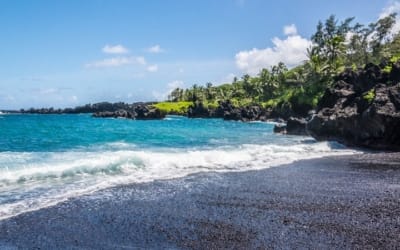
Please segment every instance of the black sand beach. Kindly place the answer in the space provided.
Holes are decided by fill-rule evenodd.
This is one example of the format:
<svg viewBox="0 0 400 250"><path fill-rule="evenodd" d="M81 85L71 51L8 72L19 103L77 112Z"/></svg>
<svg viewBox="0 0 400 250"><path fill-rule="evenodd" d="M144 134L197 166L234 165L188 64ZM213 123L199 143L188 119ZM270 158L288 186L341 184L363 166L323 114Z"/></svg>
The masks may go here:
<svg viewBox="0 0 400 250"><path fill-rule="evenodd" d="M325 249L329 248L352 249L400 249L400 153L380 153L351 156L331 157L319 159L299 161L292 164L263 170L234 173L207 173L192 175L185 178L115 187L72 199L55 206L23 214L0 222L0 249L120 249L153 248L238 249L285 249L302 248Z"/></svg>

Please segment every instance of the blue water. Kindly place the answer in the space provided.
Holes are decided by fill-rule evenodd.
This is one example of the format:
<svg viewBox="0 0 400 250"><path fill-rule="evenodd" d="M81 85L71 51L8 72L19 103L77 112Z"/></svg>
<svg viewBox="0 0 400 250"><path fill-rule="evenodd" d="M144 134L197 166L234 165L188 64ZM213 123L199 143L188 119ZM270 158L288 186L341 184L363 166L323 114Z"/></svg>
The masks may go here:
<svg viewBox="0 0 400 250"><path fill-rule="evenodd" d="M7 115L0 119L0 151L33 152L58 151L78 150L84 148L116 142L130 143L142 148L175 148L208 147L237 144L252 143L264 144L282 138L272 133L273 124L259 123L226 122L220 119L192 119L176 116L171 116L164 120L139 121L122 119L95 119L88 115Z"/></svg>
<svg viewBox="0 0 400 250"><path fill-rule="evenodd" d="M197 172L241 171L272 167L302 159L335 154L349 154L356 153L336 143L318 142L308 137L276 135L272 132L274 124L260 122L248 123L229 121L218 119L189 119L177 116L170 116L163 120L141 121L121 119L105 119L93 118L89 115L17 115L0 115L0 218L4 218L59 202L74 196L121 184L141 182L180 177Z"/></svg>

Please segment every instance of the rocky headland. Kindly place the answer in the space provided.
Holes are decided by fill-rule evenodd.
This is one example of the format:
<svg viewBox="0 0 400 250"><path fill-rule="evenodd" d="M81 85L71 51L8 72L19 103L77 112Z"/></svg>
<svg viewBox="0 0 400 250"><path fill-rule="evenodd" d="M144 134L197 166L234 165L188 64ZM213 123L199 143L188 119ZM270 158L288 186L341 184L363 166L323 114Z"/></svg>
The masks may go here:
<svg viewBox="0 0 400 250"><path fill-rule="evenodd" d="M334 140L350 146L357 146L383 150L400 150L400 62L396 62L389 69L387 64L383 65L368 64L362 69L354 70L348 69L336 76L333 85L327 89L318 104L316 110L310 110L310 107L291 107L281 106L274 108L265 108L260 104L255 103L247 106L237 107L229 100L219 101L217 107L207 107L201 102L195 102L188 109L186 115L190 118L220 118L226 120L245 121L272 121L277 123L273 132L297 135L309 135L319 140ZM127 104L122 102L116 103L103 102L71 108L61 109L46 108L38 109L20 110L20 113L53 114L65 114L92 113L95 118L120 118L145 120L150 119L163 119L168 113L155 107L153 102Z"/></svg>
<svg viewBox="0 0 400 250"><path fill-rule="evenodd" d="M388 69L386 65L379 66L374 64L368 64L362 69L355 70L347 69L336 77L333 86L327 89L319 102L316 110L305 111L297 109L267 109L258 104L242 107L236 107L229 101L219 102L218 108L212 109L205 108L202 103L196 103L188 110L188 118L221 118L226 120L253 121L274 121L278 122L274 129L275 133L284 133L296 135L310 135L318 140L335 140L350 146L357 146L383 150L400 150L400 61ZM281 123L286 120L286 124Z"/></svg>
<svg viewBox="0 0 400 250"><path fill-rule="evenodd" d="M337 76L335 84L331 88L327 89L319 103L316 112L307 123L307 131L310 135L319 140L335 140L350 146L359 146L383 150L400 150L400 63L395 63L389 73L376 65L370 63L363 69L357 71L347 70Z"/></svg>

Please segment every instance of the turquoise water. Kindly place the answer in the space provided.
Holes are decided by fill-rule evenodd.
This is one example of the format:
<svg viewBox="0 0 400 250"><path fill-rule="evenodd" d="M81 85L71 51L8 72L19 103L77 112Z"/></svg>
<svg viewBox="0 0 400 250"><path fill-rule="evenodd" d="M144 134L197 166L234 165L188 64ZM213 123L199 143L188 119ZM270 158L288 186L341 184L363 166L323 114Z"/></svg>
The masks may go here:
<svg viewBox="0 0 400 250"><path fill-rule="evenodd" d="M27 211L51 205L72 197L116 185L180 177L199 172L243 171L278 166L295 160L337 154L351 154L355 152L335 143L317 142L308 137L276 135L272 132L273 124L260 122L248 123L229 121L218 119L189 119L177 116L170 116L163 120L141 121L121 119L97 119L87 115L6 115L0 115L0 218L5 218Z"/></svg>
<svg viewBox="0 0 400 250"><path fill-rule="evenodd" d="M164 120L137 121L122 119L95 119L88 115L6 115L0 121L0 151L31 152L62 151L86 149L110 143L122 142L132 144L142 148L197 148L249 143L263 144L277 140L282 137L272 134L273 124L257 123L226 122L220 119L188 119L183 117L171 116Z"/></svg>

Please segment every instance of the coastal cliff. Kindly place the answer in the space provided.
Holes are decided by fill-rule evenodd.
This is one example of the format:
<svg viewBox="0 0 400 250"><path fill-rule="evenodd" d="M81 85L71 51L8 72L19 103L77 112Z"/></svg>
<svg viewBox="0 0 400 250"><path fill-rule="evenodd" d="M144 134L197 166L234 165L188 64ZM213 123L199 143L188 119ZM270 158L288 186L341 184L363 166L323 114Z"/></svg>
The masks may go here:
<svg viewBox="0 0 400 250"><path fill-rule="evenodd" d="M400 150L400 62L394 64L392 68L389 72L384 70L378 66L373 64L369 64L363 69L357 71L347 70L337 76L335 85L327 90L318 105L317 112L307 124L307 130L310 135L319 140L335 140L347 145L367 147L375 149L392 150Z"/></svg>

